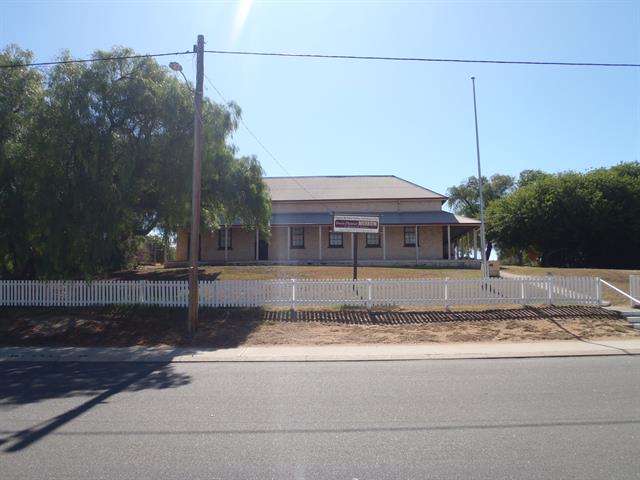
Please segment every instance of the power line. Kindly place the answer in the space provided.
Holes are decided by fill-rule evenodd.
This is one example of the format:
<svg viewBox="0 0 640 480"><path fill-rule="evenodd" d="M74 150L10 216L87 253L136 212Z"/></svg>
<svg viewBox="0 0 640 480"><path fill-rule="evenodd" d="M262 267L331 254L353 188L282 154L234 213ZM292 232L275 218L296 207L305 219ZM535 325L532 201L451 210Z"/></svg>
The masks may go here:
<svg viewBox="0 0 640 480"><path fill-rule="evenodd" d="M193 54L193 51L184 51L180 52L175 52L151 54L145 54L121 56L101 57L89 59L76 59L45 62L40 62L17 64L8 64L0 65L0 68L12 68L33 67L37 67L59 65L81 63L85 63L120 60L130 59L149 58L169 56L176 56L189 54Z"/></svg>
<svg viewBox="0 0 640 480"><path fill-rule="evenodd" d="M595 62L563 62L541 61L515 60L469 59L446 58L410 57L380 56L345 55L296 53L276 52L240 51L222 50L205 50L205 53L224 55L281 57L293 58L329 59L372 61L415 62L485 64L510 65L551 66L586 67L623 68L640 68L640 63L617 63ZM129 59L184 55L194 53L191 51L164 53L83 59L62 60L58 61L0 65L0 68L12 68L35 67L80 63L86 63Z"/></svg>
<svg viewBox="0 0 640 480"><path fill-rule="evenodd" d="M242 115L237 118L247 131L254 139L287 175L291 177L291 175L283 165L279 162L275 156L260 140L256 135L250 128L242 118ZM229 102L216 86L213 83L205 73L205 78L207 81L225 103L229 103Z"/></svg>
<svg viewBox="0 0 640 480"><path fill-rule="evenodd" d="M381 61L412 62L458 63L485 64L526 65L549 66L568 66L591 67L621 67L636 68L640 67L640 63L609 63L587 62L562 62L540 61L502 60L478 59L429 58L421 57L368 56L349 55L313 54L302 54L296 53L274 52L240 51L218 50L205 50L205 53L228 55L259 56L299 58L333 59L356 60Z"/></svg>
<svg viewBox="0 0 640 480"><path fill-rule="evenodd" d="M253 138L264 150L285 173L288 177L292 180L314 200L319 201L304 185L297 180L275 156L263 143L241 117L238 117L239 121ZM225 103L229 103L225 97L209 78L206 74L204 76L207 81ZM327 208L327 204L321 203L329 213L333 213L333 209Z"/></svg>

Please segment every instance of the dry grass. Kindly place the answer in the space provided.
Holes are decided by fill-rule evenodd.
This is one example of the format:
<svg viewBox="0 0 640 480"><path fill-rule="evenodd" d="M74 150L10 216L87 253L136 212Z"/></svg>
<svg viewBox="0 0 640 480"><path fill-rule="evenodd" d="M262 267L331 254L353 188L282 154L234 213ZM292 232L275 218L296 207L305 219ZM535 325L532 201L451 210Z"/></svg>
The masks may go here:
<svg viewBox="0 0 640 480"><path fill-rule="evenodd" d="M573 268L559 268L503 266L502 270L518 275L533 276L545 276L548 274L562 276L590 276L599 277L628 293L629 291L629 275L636 274L640 274L640 270L605 269ZM602 291L604 300L611 302L612 305L629 306L629 300L604 285Z"/></svg>
<svg viewBox="0 0 640 480"><path fill-rule="evenodd" d="M204 266L199 268L200 275L206 279L234 280L239 279L265 280L272 279L351 279L353 270L351 266L301 266L279 265L257 265L253 266ZM428 278L480 278L480 270L448 269L433 269L422 267L358 267L358 278L382 279L411 278L423 279ZM185 268L164 268L160 266L153 266L131 271L116 272L113 276L114 278L129 279L165 280L186 279L189 271Z"/></svg>
<svg viewBox="0 0 640 480"><path fill-rule="evenodd" d="M352 266L301 266L279 265L230 266L219 266L204 266L199 269L201 278L210 280L217 279L223 280L250 279L258 280L283 279L352 279ZM480 278L480 270L452 269L434 269L423 267L358 267L358 277L362 279L399 279L458 278ZM566 276L597 276L627 292L629 291L629 274L640 274L640 270L557 268L503 266L502 270L516 275L535 276L544 276L548 274ZM146 266L136 270L117 272L112 275L113 278L137 280L187 280L188 272L187 268L165 268L159 266ZM603 285L603 298L613 305L628 306L629 300Z"/></svg>

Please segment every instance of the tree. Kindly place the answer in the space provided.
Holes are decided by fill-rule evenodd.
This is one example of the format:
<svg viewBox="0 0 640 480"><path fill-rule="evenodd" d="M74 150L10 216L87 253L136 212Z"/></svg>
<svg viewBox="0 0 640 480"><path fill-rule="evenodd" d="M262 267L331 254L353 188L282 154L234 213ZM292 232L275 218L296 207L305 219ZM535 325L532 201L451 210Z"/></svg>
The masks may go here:
<svg viewBox="0 0 640 480"><path fill-rule="evenodd" d="M447 191L449 205L455 213L461 215L472 218L479 219L480 215L479 186L477 177L471 176L464 183L451 187ZM495 174L488 179L483 176L483 199L486 207L495 200L503 197L513 190L515 183L514 177L506 175ZM486 257L488 259L492 250L492 244L489 240L487 244Z"/></svg>
<svg viewBox="0 0 640 480"><path fill-rule="evenodd" d="M547 178L551 175L541 170L533 169L527 169L520 172L519 177L517 183L517 187L519 188L534 182L540 180Z"/></svg>
<svg viewBox="0 0 640 480"><path fill-rule="evenodd" d="M44 106L43 79L38 71L22 67L0 69L0 276L5 272L26 272L30 277L34 271L33 259L34 247L31 243L31 232L26 223L20 220L25 218L31 200L29 188L29 171L26 167L32 159L34 153L29 147L28 138L34 127L34 123L37 113ZM5 65L30 63L33 58L32 53L10 44L0 54L0 63Z"/></svg>
<svg viewBox="0 0 640 480"><path fill-rule="evenodd" d="M464 183L451 187L447 191L448 203L455 213L472 218L480 218L480 206L479 197L478 178L474 176L470 176ZM514 189L515 181L514 177L506 175L495 174L488 179L483 176L483 198L485 203L485 207L497 198L501 198Z"/></svg>
<svg viewBox="0 0 640 480"><path fill-rule="evenodd" d="M115 58L130 56L136 52L126 48L116 48L111 51L96 51L91 57L112 60L89 63L72 63L54 66L45 76L35 76L30 88L40 95L33 108L24 114L26 127L17 140L2 140L2 149L20 149L15 175L23 181L15 189L24 200L22 210L14 202L0 213L0 222L14 223L8 242L0 240L0 275L21 278L48 278L72 276L93 276L124 267L134 258L140 238L155 229L168 233L189 224L192 163L193 98L190 89L152 58ZM204 156L203 161L203 222L214 227L225 214L266 231L270 215L268 191L262 180L262 169L255 158L237 158L230 138L238 124L240 109L236 104L218 105L205 98L203 109ZM28 53L6 49L3 63L27 61ZM1 90L14 92L13 83L2 78ZM23 69L23 75L33 75L33 69ZM0 202L8 194L0 191Z"/></svg>
<svg viewBox="0 0 640 480"><path fill-rule="evenodd" d="M640 253L633 242L640 234L640 162L631 162L607 169L599 169L583 174L568 172L555 175L547 175L524 185L508 196L491 204L487 211L487 234L503 249L515 249L537 252L543 266L603 267L636 268L640 265Z"/></svg>

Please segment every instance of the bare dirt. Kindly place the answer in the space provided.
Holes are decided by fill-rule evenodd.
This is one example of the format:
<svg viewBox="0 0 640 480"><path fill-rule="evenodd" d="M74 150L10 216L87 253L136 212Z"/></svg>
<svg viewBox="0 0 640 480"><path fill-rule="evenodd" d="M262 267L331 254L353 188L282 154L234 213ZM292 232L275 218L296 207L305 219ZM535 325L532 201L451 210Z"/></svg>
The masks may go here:
<svg viewBox="0 0 640 480"><path fill-rule="evenodd" d="M621 338L640 338L640 331L634 329L614 312L594 307L556 307L540 306L474 310L467 308L448 312L441 309L368 311L364 310L301 310L294 315L288 310L237 309L202 309L198 331L191 345L220 348L247 345L413 344L420 343L483 342L509 342L555 340ZM5 308L0 315L0 346L132 346L189 345L184 330L186 311L182 309L117 308L107 309L31 309Z"/></svg>

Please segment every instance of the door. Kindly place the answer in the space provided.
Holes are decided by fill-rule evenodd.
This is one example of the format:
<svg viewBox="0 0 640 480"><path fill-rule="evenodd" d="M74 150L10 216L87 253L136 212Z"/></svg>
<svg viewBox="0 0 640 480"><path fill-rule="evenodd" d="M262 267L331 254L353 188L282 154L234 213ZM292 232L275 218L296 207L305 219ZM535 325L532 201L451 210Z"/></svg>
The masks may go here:
<svg viewBox="0 0 640 480"><path fill-rule="evenodd" d="M258 259L261 260L268 260L268 243L264 240L259 240L258 253Z"/></svg>

